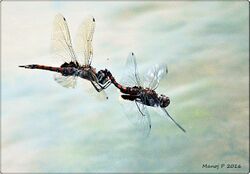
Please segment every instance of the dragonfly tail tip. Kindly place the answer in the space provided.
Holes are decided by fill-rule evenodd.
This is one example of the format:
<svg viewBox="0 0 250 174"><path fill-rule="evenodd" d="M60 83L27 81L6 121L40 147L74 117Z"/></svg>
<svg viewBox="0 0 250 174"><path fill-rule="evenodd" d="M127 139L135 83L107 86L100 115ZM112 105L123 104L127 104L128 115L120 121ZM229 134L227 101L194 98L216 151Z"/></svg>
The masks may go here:
<svg viewBox="0 0 250 174"><path fill-rule="evenodd" d="M26 66L24 65L19 65L18 67L26 68Z"/></svg>

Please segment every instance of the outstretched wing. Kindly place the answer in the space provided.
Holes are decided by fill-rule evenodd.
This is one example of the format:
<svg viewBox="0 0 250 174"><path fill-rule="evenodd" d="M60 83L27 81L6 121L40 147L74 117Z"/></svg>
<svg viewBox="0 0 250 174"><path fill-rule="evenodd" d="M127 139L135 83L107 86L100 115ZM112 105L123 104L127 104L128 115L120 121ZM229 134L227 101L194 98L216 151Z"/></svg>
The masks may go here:
<svg viewBox="0 0 250 174"><path fill-rule="evenodd" d="M151 121L150 116L146 107L146 106L138 102L134 101L135 102L124 100L123 99L121 103L124 110L126 116L130 122L131 123L132 123L134 127L138 132L138 133L144 137L148 137L150 133L151 129Z"/></svg>
<svg viewBox="0 0 250 174"><path fill-rule="evenodd" d="M57 73L55 74L54 75L54 80L59 84L64 87L69 88L75 88L76 86L76 82L77 78L74 76L64 76L58 73Z"/></svg>
<svg viewBox="0 0 250 174"><path fill-rule="evenodd" d="M151 128L151 121L150 116L147 110L146 106L136 101L132 102L133 101L124 100L122 103L127 117L144 136L148 136L150 134ZM122 85L129 87L138 86L142 86L139 75L137 67L136 59L135 54L131 52L128 56L121 81Z"/></svg>
<svg viewBox="0 0 250 174"><path fill-rule="evenodd" d="M83 59L84 56L84 60L81 60L81 63L83 63L86 65L90 65L92 61L93 51L92 43L94 31L95 29L95 19L91 16L87 17L80 26L77 33L76 44L77 54L78 52Z"/></svg>
<svg viewBox="0 0 250 174"><path fill-rule="evenodd" d="M53 51L56 55L64 60L64 61L69 63L71 61L75 63L76 63L77 60L76 59L75 53L72 47L72 44L70 35L68 27L66 20L61 14L57 14L55 17L53 25L52 41L52 45Z"/></svg>
<svg viewBox="0 0 250 174"><path fill-rule="evenodd" d="M152 67L152 68L148 70L146 74L144 76L144 84L142 84L146 87L150 87L148 88L155 90L158 86L161 79L167 75L168 71L167 65L163 64L161 65L156 65Z"/></svg>
<svg viewBox="0 0 250 174"><path fill-rule="evenodd" d="M125 66L123 75L121 81L122 85L130 87L136 86L140 86L142 85L140 79L137 67L136 58L133 52L129 53L126 63L126 66Z"/></svg>
<svg viewBox="0 0 250 174"><path fill-rule="evenodd" d="M179 125L169 114L165 108L162 108L162 109L165 113L177 126L184 132L186 132L186 130Z"/></svg>
<svg viewBox="0 0 250 174"><path fill-rule="evenodd" d="M84 89L87 93L91 94L92 97L99 100L99 101L103 101L108 99L108 96L106 92L104 91L106 90L103 90L99 92L97 92L93 86L94 85L89 86L86 88L87 85L84 85Z"/></svg>
<svg viewBox="0 0 250 174"><path fill-rule="evenodd" d="M136 107L137 105L138 113L140 115L136 116L139 118L138 122L139 124L138 128L142 130L142 131L145 136L149 136L151 129L151 119L147 109L145 105L137 102L135 100Z"/></svg>

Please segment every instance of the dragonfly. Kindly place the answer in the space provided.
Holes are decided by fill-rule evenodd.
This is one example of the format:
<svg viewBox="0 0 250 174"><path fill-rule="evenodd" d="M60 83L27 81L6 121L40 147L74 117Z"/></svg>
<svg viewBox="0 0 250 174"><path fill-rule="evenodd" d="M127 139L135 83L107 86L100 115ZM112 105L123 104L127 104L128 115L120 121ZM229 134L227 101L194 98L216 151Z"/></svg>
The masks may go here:
<svg viewBox="0 0 250 174"><path fill-rule="evenodd" d="M128 57L124 74L121 81L122 84L119 84L113 76L110 71L106 69L101 71L110 79L112 84L120 90L122 99L128 101L134 102L137 108L136 116L132 115L131 117L136 117L137 120L139 120L141 126L147 137L150 133L151 127L151 122L150 115L146 107L158 107L162 109L165 115L171 119L183 132L187 131L179 125L168 112L166 108L170 103L170 98L165 95L156 93L155 89L156 90L158 86L160 81L168 72L167 66L163 65L159 66L159 65L155 66L149 70L146 74L143 79L139 75L136 60L134 53L130 53ZM127 116L131 110L129 107Z"/></svg>
<svg viewBox="0 0 250 174"><path fill-rule="evenodd" d="M99 72L95 71L97 70L91 66L93 54L93 49L92 44L93 36L95 28L95 18L91 16L87 17L80 26L78 31L76 43L77 47L76 46L77 52L74 51L68 26L66 19L60 14L56 14L53 24L52 41L52 47L56 57L60 58L65 62L59 67L55 67L43 65L34 64L28 65L20 65L19 67L30 69L37 69L51 71L56 72L54 76L54 80L64 87L69 88L75 88L76 84L77 78L78 77L85 79L91 82L96 91L100 92L107 88L110 84L110 81L100 76ZM106 97L107 99L107 94L104 94ZM98 77L102 79L98 79Z"/></svg>

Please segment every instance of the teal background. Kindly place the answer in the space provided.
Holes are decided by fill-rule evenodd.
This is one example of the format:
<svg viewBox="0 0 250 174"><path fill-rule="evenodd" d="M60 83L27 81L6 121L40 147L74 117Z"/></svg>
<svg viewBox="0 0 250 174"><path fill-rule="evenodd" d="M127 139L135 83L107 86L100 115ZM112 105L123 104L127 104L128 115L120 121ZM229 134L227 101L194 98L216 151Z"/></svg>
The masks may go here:
<svg viewBox="0 0 250 174"><path fill-rule="evenodd" d="M2 45L1 62L1 98L2 172L168 172L247 172L249 168L249 152L248 148L249 136L249 22L249 5L247 1L229 2L218 1L208 2L193 1L185 2L178 1L154 2L116 2L112 1L100 2L26 2L1 2L1 41ZM51 53L51 40L52 24L54 17L57 13L63 14L67 20L72 36L76 35L77 28L85 17L90 14L96 18L96 28L93 41L94 55L92 65L98 69L108 68L115 75L117 79L121 79L127 55L132 51L137 55L138 66L142 73L148 68L157 63L167 63L169 71L167 77L163 79L156 91L168 95L172 102L167 109L176 120L188 131L185 135L168 119L164 118L162 112L154 108L148 108L151 115L152 125L152 130L149 138L143 138L126 117L120 103L118 91L111 85L106 91L110 100L100 99L87 81L78 78L78 84L76 89L67 89L60 86L53 80L53 73L44 71L19 69L18 65L35 63L58 66L62 63L55 59ZM234 169L203 169L202 164L240 164L242 168Z"/></svg>

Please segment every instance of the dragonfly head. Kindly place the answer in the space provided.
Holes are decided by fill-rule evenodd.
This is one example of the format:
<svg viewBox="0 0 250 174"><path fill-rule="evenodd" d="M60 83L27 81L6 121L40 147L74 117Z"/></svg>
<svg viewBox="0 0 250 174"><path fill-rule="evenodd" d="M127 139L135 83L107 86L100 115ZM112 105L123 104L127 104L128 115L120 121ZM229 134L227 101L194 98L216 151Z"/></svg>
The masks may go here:
<svg viewBox="0 0 250 174"><path fill-rule="evenodd" d="M160 107L164 108L168 106L170 104L170 100L169 97L166 96L161 94L159 97L160 105Z"/></svg>
<svg viewBox="0 0 250 174"><path fill-rule="evenodd" d="M109 76L108 78L107 71L105 70L101 70L99 71L98 71L96 76L97 76L98 83L102 85L106 84L109 80L110 82Z"/></svg>

